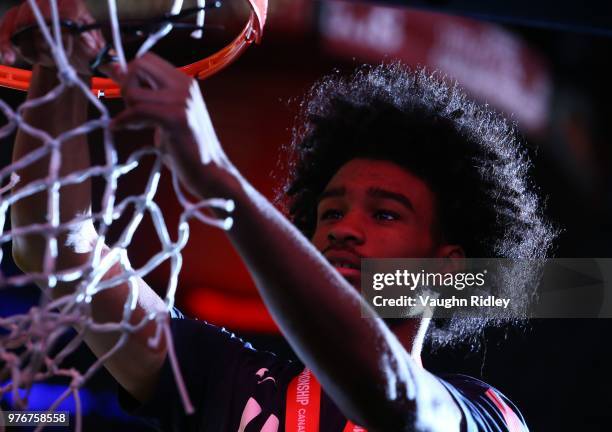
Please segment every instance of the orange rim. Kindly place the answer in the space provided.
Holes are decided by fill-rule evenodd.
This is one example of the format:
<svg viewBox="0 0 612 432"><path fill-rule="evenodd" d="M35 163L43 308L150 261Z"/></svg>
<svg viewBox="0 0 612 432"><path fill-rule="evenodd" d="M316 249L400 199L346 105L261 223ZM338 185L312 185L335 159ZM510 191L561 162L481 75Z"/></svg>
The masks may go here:
<svg viewBox="0 0 612 432"><path fill-rule="evenodd" d="M249 20L239 35L229 44L219 51L206 58L185 66L177 68L188 75L198 79L205 79L232 63L252 42L260 43L266 21L268 0L248 0L251 7ZM32 72L29 70L0 65L0 86L23 91L29 89ZM92 92L99 97L116 98L121 96L120 90L117 84L112 79L95 77L92 81Z"/></svg>

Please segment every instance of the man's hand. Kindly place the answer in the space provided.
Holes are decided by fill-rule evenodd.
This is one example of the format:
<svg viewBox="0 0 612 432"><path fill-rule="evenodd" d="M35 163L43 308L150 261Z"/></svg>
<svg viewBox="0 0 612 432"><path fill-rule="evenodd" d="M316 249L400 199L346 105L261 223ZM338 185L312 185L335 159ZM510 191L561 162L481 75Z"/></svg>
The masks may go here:
<svg viewBox="0 0 612 432"><path fill-rule="evenodd" d="M125 76L120 79L123 97L128 107L114 119L113 125L117 128L136 124L158 126L158 143L166 153L170 155L179 171L180 178L191 192L203 198L224 195L227 191L227 185L234 182L238 174L221 147L213 128L207 109L196 81L157 56L149 53L131 63Z"/></svg>
<svg viewBox="0 0 612 432"><path fill-rule="evenodd" d="M24 1L21 5L11 8L2 18L0 22L0 53L3 64L12 65L19 57L32 64L38 64L52 68L56 67L50 48L38 28L25 33L20 37L18 46L13 45L11 39L15 33L32 26L36 26L37 22L28 2ZM68 59L79 74L87 76L92 74L88 63L96 57L106 44L100 31L93 30L77 35L63 33L63 43ZM94 21L87 9L83 0L57 0L61 20L69 20L77 24L89 24ZM49 0L37 0L36 2L47 22L50 22L51 13Z"/></svg>

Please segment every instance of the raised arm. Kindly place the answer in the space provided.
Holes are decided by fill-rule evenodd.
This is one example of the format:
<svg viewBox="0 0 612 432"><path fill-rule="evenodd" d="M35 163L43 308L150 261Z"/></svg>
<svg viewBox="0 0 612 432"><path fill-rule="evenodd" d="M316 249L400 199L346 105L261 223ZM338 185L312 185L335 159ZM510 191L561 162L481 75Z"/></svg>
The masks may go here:
<svg viewBox="0 0 612 432"><path fill-rule="evenodd" d="M105 363L106 367L121 385L139 399L146 399L152 390L166 352L164 342L156 352L147 346L147 340L156 330L153 322L132 335L125 346ZM88 101L79 88L71 86L50 102L25 112L23 120L33 127L44 131L54 137L87 121ZM98 236L90 218L59 237L56 270L62 270L77 267L86 263L89 259L92 246ZM45 95L59 84L57 72L45 51L34 47L45 45L33 37L21 50L34 63L32 80L28 95L29 100ZM123 285L94 295L92 306L92 313L95 323L120 322L128 291L128 285ZM13 254L15 261L24 272L41 272L46 243L42 235L30 235L13 238ZM80 215L90 213L91 203L91 185L88 180L78 184L63 187L60 192L60 208L61 222L67 222ZM47 222L47 191L17 201L11 208L12 228ZM10 11L5 16L0 27L0 51L6 63L12 63L17 56L16 49L10 45L9 39L14 30L33 22L27 3ZM61 177L84 169L91 165L86 135L81 135L61 145ZM87 60L102 44L101 35L92 33L72 41L72 61L86 83L90 80ZM163 302L144 281L139 280L140 295L137 307L132 317L132 323L139 322L144 315L164 308ZM49 173L49 157L45 158L18 171L20 181L16 190L23 188L32 182L47 177ZM107 352L118 340L118 334L86 332L85 342L98 357ZM20 129L16 138L13 154L13 162L39 148L44 143ZM89 18L76 1L60 1L60 8L67 18L85 22ZM54 297L69 293L73 286L61 285L47 292ZM121 274L121 268L116 264L104 277L109 278Z"/></svg>
<svg viewBox="0 0 612 432"><path fill-rule="evenodd" d="M311 244L261 195L240 174L225 156L215 136L197 84L154 55L148 55L132 64L123 82L123 90L128 107L116 120L117 127L132 122L152 121L162 126L165 133L162 143L175 162L184 183L194 194L204 198L219 196L233 199L236 204L234 227L229 231L229 237L249 269L268 309L299 356L314 372L326 390L349 418L369 430L398 431L421 429L450 431L458 430L460 417L457 407L441 384L414 361L379 317L367 308L369 317L362 318L362 299L355 289L346 282ZM440 423L444 418L453 420Z"/></svg>

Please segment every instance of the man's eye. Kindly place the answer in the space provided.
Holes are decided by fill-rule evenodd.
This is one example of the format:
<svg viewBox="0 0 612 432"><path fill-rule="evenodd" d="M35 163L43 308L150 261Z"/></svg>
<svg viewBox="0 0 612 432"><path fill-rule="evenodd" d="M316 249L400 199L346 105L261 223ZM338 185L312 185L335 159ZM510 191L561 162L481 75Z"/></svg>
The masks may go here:
<svg viewBox="0 0 612 432"><path fill-rule="evenodd" d="M400 217L398 213L388 210L377 210L374 214L374 218L381 221L394 221L399 219Z"/></svg>
<svg viewBox="0 0 612 432"><path fill-rule="evenodd" d="M323 211L320 217L321 220L331 220L340 219L342 216L342 212L336 209L329 209L324 211Z"/></svg>

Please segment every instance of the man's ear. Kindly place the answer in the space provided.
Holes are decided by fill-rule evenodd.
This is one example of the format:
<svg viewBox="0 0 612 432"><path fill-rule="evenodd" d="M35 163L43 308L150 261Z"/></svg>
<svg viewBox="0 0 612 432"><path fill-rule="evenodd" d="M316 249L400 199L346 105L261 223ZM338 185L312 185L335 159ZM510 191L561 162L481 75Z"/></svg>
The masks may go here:
<svg viewBox="0 0 612 432"><path fill-rule="evenodd" d="M458 245L442 244L438 249L436 254L436 258L444 259L443 270L445 272L458 272L463 270L465 263L463 260L465 257L465 253L462 247Z"/></svg>

